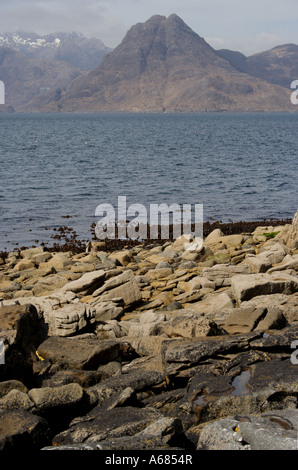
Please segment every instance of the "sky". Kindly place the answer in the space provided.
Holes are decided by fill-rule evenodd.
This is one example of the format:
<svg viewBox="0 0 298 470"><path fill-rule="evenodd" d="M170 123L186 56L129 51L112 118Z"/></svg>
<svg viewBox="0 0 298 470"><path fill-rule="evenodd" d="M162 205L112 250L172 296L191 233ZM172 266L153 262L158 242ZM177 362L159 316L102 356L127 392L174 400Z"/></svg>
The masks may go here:
<svg viewBox="0 0 298 470"><path fill-rule="evenodd" d="M167 16L174 13L181 17L184 22L216 49L228 48L249 55L266 50L281 44L292 43L298 44L298 15L297 0L154 0L0 0L0 32L32 31L41 34L75 31L89 37L96 37L101 39L107 47L115 48L121 42L129 28L137 23L144 22L153 15L157 14Z"/></svg>

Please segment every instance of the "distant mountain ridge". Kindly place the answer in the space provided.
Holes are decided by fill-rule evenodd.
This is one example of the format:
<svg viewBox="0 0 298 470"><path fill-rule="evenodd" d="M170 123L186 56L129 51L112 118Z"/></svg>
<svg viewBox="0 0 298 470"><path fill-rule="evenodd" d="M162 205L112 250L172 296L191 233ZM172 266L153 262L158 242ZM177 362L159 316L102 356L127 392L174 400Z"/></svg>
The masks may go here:
<svg viewBox="0 0 298 470"><path fill-rule="evenodd" d="M0 47L4 47L9 48L33 58L38 59L55 61L55 60L67 62L73 66L79 68L86 70L91 70L98 66L105 54L113 50L107 47L100 39L94 38L87 38L81 34L75 32L69 33L52 33L44 36L31 32L18 32L16 33L0 33Z"/></svg>
<svg viewBox="0 0 298 470"><path fill-rule="evenodd" d="M287 44L283 45L277 46L267 51L261 52L247 57L239 52L228 50L222 50L216 51L219 55L229 61L231 65L241 72L263 79L275 84L288 88L293 80L298 78L298 45L292 44Z"/></svg>
<svg viewBox="0 0 298 470"><path fill-rule="evenodd" d="M51 61L31 58L10 48L0 47L0 80L4 82L5 86L5 104L12 106L15 110L19 110L24 106L37 97L47 95L51 101L55 101L59 95L61 89L65 90L74 79L87 72L73 66L66 62L60 61Z"/></svg>
<svg viewBox="0 0 298 470"><path fill-rule="evenodd" d="M89 73L73 81L67 91L61 94L59 102L49 103L45 110L56 110L58 105L60 110L70 112L78 111L83 112L87 111L162 112L229 111L291 111L290 94L289 90L238 70L230 61L220 55L202 38L184 23L182 19L174 14L167 17L155 15L144 23L139 23L130 28L120 45L104 57L100 65ZM38 101L34 104L38 107Z"/></svg>
<svg viewBox="0 0 298 470"><path fill-rule="evenodd" d="M291 101L290 83L298 78L298 46L291 44L285 45L248 57L236 51L214 49L176 15L167 16L155 15L143 23L138 23L130 28L120 44L113 50L109 49L99 40L88 39L77 33L60 33L43 36L33 33L13 33L0 36L0 80L4 81L6 88L6 104L14 107L16 111L33 112L168 112L261 111L298 111Z"/></svg>

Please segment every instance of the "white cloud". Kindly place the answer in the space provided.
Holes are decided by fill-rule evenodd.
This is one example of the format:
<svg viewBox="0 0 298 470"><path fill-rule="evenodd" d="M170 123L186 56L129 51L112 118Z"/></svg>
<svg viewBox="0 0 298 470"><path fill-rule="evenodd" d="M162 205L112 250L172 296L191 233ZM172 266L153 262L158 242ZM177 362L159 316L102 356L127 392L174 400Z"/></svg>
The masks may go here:
<svg viewBox="0 0 298 470"><path fill-rule="evenodd" d="M286 38L276 35L270 33L262 32L262 33L252 36L228 37L224 38L220 37L206 37L205 40L215 49L228 49L242 52L244 54L247 56L270 49L279 45L289 42Z"/></svg>
<svg viewBox="0 0 298 470"><path fill-rule="evenodd" d="M272 0L206 0L150 0L83 0L0 0L0 31L30 30L39 33L45 33L61 31L77 31L89 36L95 36L101 38L109 47L115 47L120 43L127 31L134 23L146 21L153 14L169 15L176 12L193 30L208 41L215 48L228 48L241 51L246 54L251 54L282 43L291 42L298 43L298 34L297 25L298 17L297 0L285 0L281 1Z"/></svg>

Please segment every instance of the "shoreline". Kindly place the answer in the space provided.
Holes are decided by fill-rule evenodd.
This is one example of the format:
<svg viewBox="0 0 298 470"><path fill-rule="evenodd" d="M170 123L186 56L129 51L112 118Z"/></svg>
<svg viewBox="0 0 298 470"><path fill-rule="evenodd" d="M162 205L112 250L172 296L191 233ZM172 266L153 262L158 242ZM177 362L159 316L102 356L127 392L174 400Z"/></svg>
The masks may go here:
<svg viewBox="0 0 298 470"><path fill-rule="evenodd" d="M125 450L176 450L193 452L203 450L297 450L298 414L297 400L298 334L298 210L291 225L260 225L251 233L252 226L243 222L222 227L226 230L245 230L240 234L226 234L217 226L203 239L183 236L171 242L117 248L100 241L89 242L86 251L78 254L50 252L43 247L11 252L0 265L0 338L4 351L0 349L0 450Z"/></svg>
<svg viewBox="0 0 298 470"><path fill-rule="evenodd" d="M20 251L41 246L50 252L63 252L72 251L75 255L86 251L87 244L93 241L99 241L94 234L94 224L91 224L91 234L89 240L82 239L78 239L76 233L72 228L65 226L61 226L55 229L55 233L49 238L56 240L50 246L50 242L39 241L39 244L34 243L27 245L21 245L18 243L12 250L0 250L0 258L5 260L10 252L15 251ZM214 229L220 229L224 235L228 235L246 233L252 233L257 227L266 226L275 227L292 224L293 219L289 218L279 219L271 218L267 219L265 218L261 220L251 221L225 222L219 221L212 222L208 221L203 223L203 238L207 237ZM167 242L173 242L172 231L172 225L169 229L170 236L166 239L152 239L148 238L144 241L128 239L122 240L116 238L104 240L106 252L110 252L128 247L155 245L157 246ZM149 233L149 224L146 231Z"/></svg>

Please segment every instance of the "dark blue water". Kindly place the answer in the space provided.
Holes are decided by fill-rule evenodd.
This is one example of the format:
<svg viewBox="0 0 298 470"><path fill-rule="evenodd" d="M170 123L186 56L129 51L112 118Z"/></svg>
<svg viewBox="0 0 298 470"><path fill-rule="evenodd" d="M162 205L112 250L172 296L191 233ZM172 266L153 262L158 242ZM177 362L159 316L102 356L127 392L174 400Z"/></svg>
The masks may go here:
<svg viewBox="0 0 298 470"><path fill-rule="evenodd" d="M204 114L0 114L0 140L1 144L0 163L0 250L13 248L16 244L28 246L48 239L55 228L65 225L73 228L82 239L90 238L90 224L95 221L95 211L98 204L107 203L117 207L118 196L126 196L128 205L138 203L147 206L153 203L204 204L204 220L247 221L269 218L292 218L297 209L298 153L297 136L298 114Z"/></svg>

